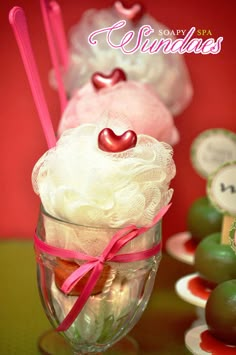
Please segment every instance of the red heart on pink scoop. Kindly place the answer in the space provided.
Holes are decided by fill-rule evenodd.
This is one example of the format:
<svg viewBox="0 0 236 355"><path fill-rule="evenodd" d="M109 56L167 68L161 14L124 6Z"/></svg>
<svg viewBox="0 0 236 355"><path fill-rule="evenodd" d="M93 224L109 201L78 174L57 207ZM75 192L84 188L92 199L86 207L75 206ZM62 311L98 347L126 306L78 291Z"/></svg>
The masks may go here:
<svg viewBox="0 0 236 355"><path fill-rule="evenodd" d="M131 130L125 131L122 135L118 136L114 133L112 129L108 128L104 128L99 134L98 137L98 145L101 150L114 153L116 152L120 152L131 148L135 146L137 141L137 136L135 132Z"/></svg>
<svg viewBox="0 0 236 355"><path fill-rule="evenodd" d="M105 75L101 73L97 72L93 74L91 79L93 84L95 88L99 90L100 89L109 87L113 86L119 82L122 81L126 81L126 76L123 70L118 68L115 68L110 75Z"/></svg>
<svg viewBox="0 0 236 355"><path fill-rule="evenodd" d="M116 1L114 5L115 8L118 13L125 18L131 21L136 22L140 20L144 13L144 8L142 4L138 3L136 3L130 7L129 8L125 6L124 5L121 1Z"/></svg>

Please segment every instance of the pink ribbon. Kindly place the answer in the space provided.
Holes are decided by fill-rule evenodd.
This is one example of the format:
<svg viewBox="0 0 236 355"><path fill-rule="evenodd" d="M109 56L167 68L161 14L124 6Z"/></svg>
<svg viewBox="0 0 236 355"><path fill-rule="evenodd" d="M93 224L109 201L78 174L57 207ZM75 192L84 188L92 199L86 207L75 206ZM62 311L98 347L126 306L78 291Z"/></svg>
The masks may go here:
<svg viewBox="0 0 236 355"><path fill-rule="evenodd" d="M34 238L35 247L37 251L64 259L69 258L88 261L80 266L65 280L61 288L64 293L68 294L84 275L92 270L91 274L87 282L80 295L71 309L60 325L58 326L57 331L64 331L68 329L81 311L91 294L102 272L104 263L109 261L122 263L140 261L154 256L161 251L161 243L156 244L152 248L137 252L124 254L117 254L120 249L125 246L128 242L147 231L160 221L170 207L170 204L161 209L149 225L139 228L134 225L127 226L115 233L106 247L100 256L95 257L75 251L56 247L43 242L35 233Z"/></svg>

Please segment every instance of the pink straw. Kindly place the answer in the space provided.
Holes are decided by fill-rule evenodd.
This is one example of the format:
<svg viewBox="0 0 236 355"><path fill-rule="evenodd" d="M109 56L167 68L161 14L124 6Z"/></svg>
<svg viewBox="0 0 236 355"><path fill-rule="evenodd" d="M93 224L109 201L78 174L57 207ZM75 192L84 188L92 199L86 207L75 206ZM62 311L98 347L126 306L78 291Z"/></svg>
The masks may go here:
<svg viewBox="0 0 236 355"><path fill-rule="evenodd" d="M45 97L43 91L42 86L36 64L31 44L27 27L27 23L23 9L19 7L15 7L10 10L9 16L9 21L13 29L23 62L26 72L33 96L45 137L49 148L55 147L56 143L56 138L49 112Z"/></svg>
<svg viewBox="0 0 236 355"><path fill-rule="evenodd" d="M57 83L58 91L60 102L61 108L61 112L63 112L67 104L67 99L65 90L62 78L60 65L57 52L55 39L56 40L59 47L58 39L57 37L62 37L57 33L56 39L54 32L57 32L54 27L56 22L58 28L58 21L59 17L58 12L55 11L56 7L54 5L51 9L51 4L52 3L48 4L47 0L40 0L41 7L44 23L50 54L54 69ZM62 46L63 40L60 40L60 46ZM60 49L58 53L61 53Z"/></svg>
<svg viewBox="0 0 236 355"><path fill-rule="evenodd" d="M61 9L59 5L56 1L51 1L49 5L49 18L50 16L53 31L58 48L58 53L60 57L61 64L65 70L66 68L67 70L69 61L68 58L68 49L66 36L62 17Z"/></svg>

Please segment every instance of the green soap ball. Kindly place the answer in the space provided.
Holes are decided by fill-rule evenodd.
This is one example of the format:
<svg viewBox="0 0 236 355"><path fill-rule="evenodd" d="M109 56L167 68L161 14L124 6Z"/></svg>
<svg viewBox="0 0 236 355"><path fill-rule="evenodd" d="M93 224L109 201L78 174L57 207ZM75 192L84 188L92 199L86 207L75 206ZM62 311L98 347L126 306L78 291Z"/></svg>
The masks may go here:
<svg viewBox="0 0 236 355"><path fill-rule="evenodd" d="M205 236L221 231L222 219L222 214L214 208L214 207L210 202L206 195L205 197L198 198L192 205L188 211L187 218L187 228L191 233L193 238L196 242L200 242Z"/></svg>
<svg viewBox="0 0 236 355"><path fill-rule="evenodd" d="M228 280L218 285L211 293L207 301L205 310L206 322L208 326L209 330L213 336L220 340L229 345L236 345L236 280Z"/></svg>
<svg viewBox="0 0 236 355"><path fill-rule="evenodd" d="M215 233L211 235L204 238L198 245L196 249L194 259L194 263L196 271L200 274L200 276L209 281L217 284L232 279L236 279L236 255L230 245L221 244L221 233Z"/></svg>

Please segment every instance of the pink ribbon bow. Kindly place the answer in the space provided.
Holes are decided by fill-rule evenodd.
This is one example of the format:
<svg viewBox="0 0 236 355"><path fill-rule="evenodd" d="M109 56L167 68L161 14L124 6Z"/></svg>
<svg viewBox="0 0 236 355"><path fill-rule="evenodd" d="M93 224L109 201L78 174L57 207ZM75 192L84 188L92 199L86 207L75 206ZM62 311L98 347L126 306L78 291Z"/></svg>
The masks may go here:
<svg viewBox="0 0 236 355"><path fill-rule="evenodd" d="M154 225L158 223L168 210L171 204L162 208L149 225L139 228L134 225L127 226L115 233L106 247L100 256L95 257L75 251L56 247L48 244L41 240L35 232L34 239L35 247L37 251L61 258L65 259L69 258L88 261L79 267L65 280L61 288L64 293L68 294L84 275L92 270L91 274L87 282L80 295L73 306L70 311L56 330L59 331L64 331L68 329L77 317L86 303L102 273L104 263L109 261L123 263L143 260L154 256L161 251L161 243L156 244L152 248L132 253L120 254L116 255L121 248L133 239L151 229Z"/></svg>

